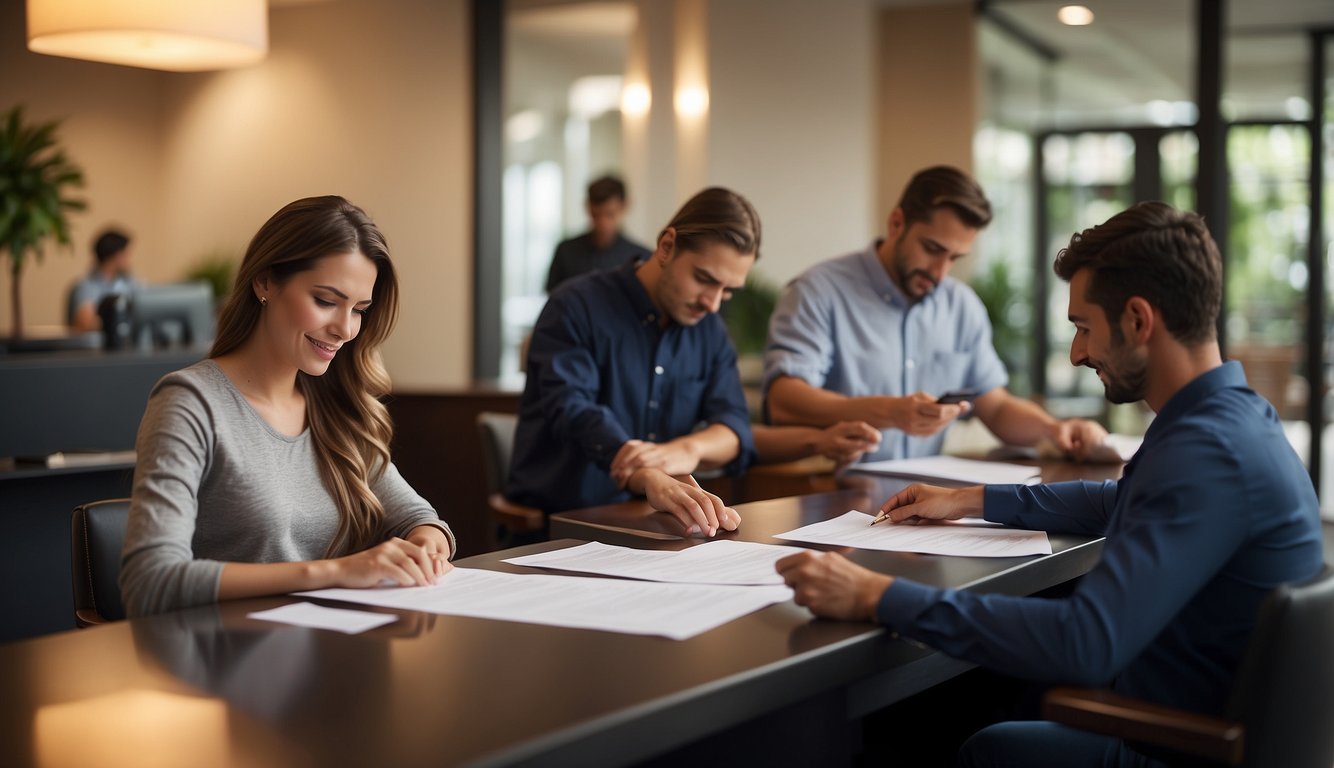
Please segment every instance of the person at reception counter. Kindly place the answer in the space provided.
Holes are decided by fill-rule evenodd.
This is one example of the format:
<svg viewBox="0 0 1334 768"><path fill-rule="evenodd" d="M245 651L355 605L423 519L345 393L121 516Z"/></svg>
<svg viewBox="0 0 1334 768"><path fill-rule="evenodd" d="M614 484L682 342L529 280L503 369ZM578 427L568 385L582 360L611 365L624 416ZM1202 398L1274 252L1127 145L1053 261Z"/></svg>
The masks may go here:
<svg viewBox="0 0 1334 768"><path fill-rule="evenodd" d="M978 182L954 167L938 166L921 170L909 181L887 221L887 236L859 251L815 265L786 286L772 315L765 357L765 412L770 423L824 426L847 419L865 420L884 431L879 449L864 456L864 460L899 459L939 454L949 425L966 413L976 417L1003 443L1030 447L1046 441L1077 459L1113 452L1100 449L1107 432L1092 420L1054 418L1038 405L1007 392L1008 374L992 343L992 327L983 303L968 285L948 275L956 262L968 254L980 230L991 221L991 206Z"/></svg>
<svg viewBox="0 0 1334 768"><path fill-rule="evenodd" d="M740 290L759 255L762 224L753 206L737 192L715 186L699 193L686 202L659 234L654 253L647 259L572 280L553 292L534 327L506 497L551 512L617 502L636 494L677 518L686 533L707 536L738 527L741 517L716 495L701 489L690 474L698 469L744 470L758 457L778 461L819 453L849 462L878 442L878 432L866 424L851 422L825 429L799 428L752 431L733 348L718 312L733 291Z"/></svg>
<svg viewBox="0 0 1334 768"><path fill-rule="evenodd" d="M93 243L94 265L90 272L71 286L66 314L66 321L71 330L79 333L100 330L102 323L98 311L99 303L109 295L130 294L139 284L130 274L132 251L130 236L119 229L110 228L100 233Z"/></svg>
<svg viewBox="0 0 1334 768"><path fill-rule="evenodd" d="M392 424L381 400L391 389L379 352L397 317L398 286L385 238L365 212L339 196L300 199L282 208L260 228L247 248L208 359L160 379L151 393L136 442L137 460L119 583L128 615L142 615L223 600L329 587L431 584L452 567L448 561L456 548L452 533L433 508L408 485L389 458Z"/></svg>
<svg viewBox="0 0 1334 768"><path fill-rule="evenodd" d="M1160 203L1140 203L1073 237L1054 263L1057 275L1069 282L1069 319L1076 328L1070 362L1096 370L1112 403L1145 402L1157 415L1119 481L945 489L913 484L883 504L884 526L972 516L1023 528L1106 536L1100 560L1063 598L1021 597L936 588L865 570L837 553L805 552L776 563L798 602L822 617L879 621L899 634L965 660L1023 680L1097 687L1172 707L1219 717L1263 600L1278 584L1309 579L1323 568L1322 536L1318 504L1309 475L1289 443L1273 407L1249 388L1239 362L1222 362L1216 331L1223 292L1220 253L1200 217ZM1129 743L1043 721L1013 721L987 726L962 745L960 765L1158 766L1170 756L1145 754Z"/></svg>

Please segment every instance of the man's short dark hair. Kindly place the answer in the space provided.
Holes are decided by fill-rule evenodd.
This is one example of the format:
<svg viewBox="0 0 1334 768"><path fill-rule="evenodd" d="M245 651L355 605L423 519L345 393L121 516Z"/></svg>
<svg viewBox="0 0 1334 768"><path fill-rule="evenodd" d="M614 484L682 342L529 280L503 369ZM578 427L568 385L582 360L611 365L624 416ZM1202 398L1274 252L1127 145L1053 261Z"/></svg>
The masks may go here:
<svg viewBox="0 0 1334 768"><path fill-rule="evenodd" d="M903 211L906 224L928 221L935 210L947 207L957 214L963 223L972 229L981 229L989 223L992 217L991 206L980 185L970 176L957 168L942 165L927 168L914 175L902 193L897 207Z"/></svg>
<svg viewBox="0 0 1334 768"><path fill-rule="evenodd" d="M1059 253L1054 264L1056 275L1069 282L1080 269L1091 269L1085 300L1101 306L1108 320L1114 327L1130 297L1140 296L1162 313L1167 330L1183 344L1194 345L1215 340L1222 295L1222 267L1220 253L1201 216L1195 213L1180 211L1162 202L1139 202L1105 222L1072 236L1068 247Z"/></svg>
<svg viewBox="0 0 1334 768"><path fill-rule="evenodd" d="M107 229L95 239L93 248L94 254L99 265L114 257L121 252L128 246L130 239L126 234L116 229Z"/></svg>
<svg viewBox="0 0 1334 768"><path fill-rule="evenodd" d="M614 199L624 203L626 199L626 187L622 180L616 176L606 175L594 180L589 184L587 192L587 202L592 205L597 206Z"/></svg>

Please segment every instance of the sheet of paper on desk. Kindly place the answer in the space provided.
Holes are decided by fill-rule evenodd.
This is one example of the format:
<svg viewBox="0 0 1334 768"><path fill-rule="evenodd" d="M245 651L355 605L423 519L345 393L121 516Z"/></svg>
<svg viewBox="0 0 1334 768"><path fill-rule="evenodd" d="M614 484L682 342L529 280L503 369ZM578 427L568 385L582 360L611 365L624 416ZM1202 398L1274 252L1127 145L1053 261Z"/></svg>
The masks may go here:
<svg viewBox="0 0 1334 768"><path fill-rule="evenodd" d="M797 551L793 547L729 540L717 540L673 552L641 550L592 542L578 546L503 560L511 564L663 582L731 585L783 584L773 565L780 559Z"/></svg>
<svg viewBox="0 0 1334 768"><path fill-rule="evenodd" d="M1000 462L972 460L951 456L931 456L914 458L878 461L851 465L848 471L855 471L922 478L926 480L939 480L981 484L1033 484L1040 481L1040 471L1037 467Z"/></svg>
<svg viewBox="0 0 1334 768"><path fill-rule="evenodd" d="M988 557L1007 557L1052 554L1050 541L1045 532L986 526L948 523L909 525L886 522L871 526L872 516L853 510L840 517L803 527L774 536L779 539L876 550L911 552L942 555Z"/></svg>
<svg viewBox="0 0 1334 768"><path fill-rule="evenodd" d="M348 634L355 634L388 624L398 620L396 615L324 607L309 603L299 602L272 609L250 613L247 617L257 619L306 627L334 630Z"/></svg>
<svg viewBox="0 0 1334 768"><path fill-rule="evenodd" d="M329 589L299 593L304 596L450 615L685 639L770 605L790 599L793 592L785 586L736 586L681 584L551 575L521 575L476 569L454 568L434 586L372 589Z"/></svg>

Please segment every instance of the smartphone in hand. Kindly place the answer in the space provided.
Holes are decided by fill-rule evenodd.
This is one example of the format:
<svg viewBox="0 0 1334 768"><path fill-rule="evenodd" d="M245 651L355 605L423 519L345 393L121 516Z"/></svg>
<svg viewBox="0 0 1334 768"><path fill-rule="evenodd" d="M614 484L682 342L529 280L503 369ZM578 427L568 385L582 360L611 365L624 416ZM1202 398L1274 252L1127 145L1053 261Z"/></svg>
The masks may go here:
<svg viewBox="0 0 1334 768"><path fill-rule="evenodd" d="M966 401L972 401L980 395L980 391L973 389L966 389L962 390L956 390L947 392L939 397L936 402L940 404L955 404Z"/></svg>

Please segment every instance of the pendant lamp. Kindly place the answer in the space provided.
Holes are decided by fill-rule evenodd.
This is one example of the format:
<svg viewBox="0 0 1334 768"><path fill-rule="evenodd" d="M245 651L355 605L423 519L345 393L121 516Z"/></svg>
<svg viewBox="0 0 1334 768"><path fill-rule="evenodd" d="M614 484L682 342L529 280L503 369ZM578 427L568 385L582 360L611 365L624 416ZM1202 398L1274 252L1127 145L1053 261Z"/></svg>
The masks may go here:
<svg viewBox="0 0 1334 768"><path fill-rule="evenodd" d="M262 61L268 49L267 0L27 0L28 48L33 52L123 65L182 72L210 70L242 66Z"/></svg>

